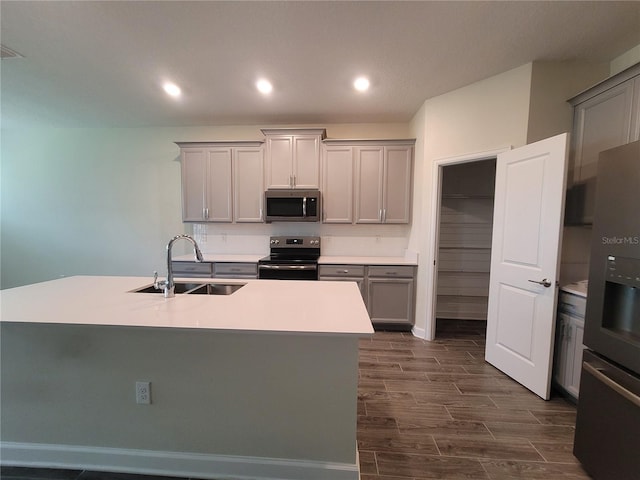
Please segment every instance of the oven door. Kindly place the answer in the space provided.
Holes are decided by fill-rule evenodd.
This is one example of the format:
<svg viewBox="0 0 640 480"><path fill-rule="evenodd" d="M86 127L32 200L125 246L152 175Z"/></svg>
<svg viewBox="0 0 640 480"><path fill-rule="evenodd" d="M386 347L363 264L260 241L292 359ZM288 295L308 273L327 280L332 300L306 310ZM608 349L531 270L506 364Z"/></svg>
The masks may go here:
<svg viewBox="0 0 640 480"><path fill-rule="evenodd" d="M259 279L293 280L318 280L318 271L317 264L313 264L307 263L303 264L289 263L279 263L277 264L271 263L258 264Z"/></svg>

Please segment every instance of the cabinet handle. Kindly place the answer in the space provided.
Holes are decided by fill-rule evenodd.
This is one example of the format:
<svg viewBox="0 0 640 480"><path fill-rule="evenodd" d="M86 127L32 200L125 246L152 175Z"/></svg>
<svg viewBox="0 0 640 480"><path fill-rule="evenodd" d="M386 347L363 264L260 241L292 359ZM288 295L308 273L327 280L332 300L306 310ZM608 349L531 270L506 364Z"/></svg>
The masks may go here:
<svg viewBox="0 0 640 480"><path fill-rule="evenodd" d="M382 219L383 223L386 222L386 209L383 209L383 216L382 214L383 218Z"/></svg>
<svg viewBox="0 0 640 480"><path fill-rule="evenodd" d="M378 218L381 223L382 221L382 209L379 209L379 216Z"/></svg>
<svg viewBox="0 0 640 480"><path fill-rule="evenodd" d="M349 270L346 269L342 271L342 273L346 273L344 274L349 273Z"/></svg>
<svg viewBox="0 0 640 480"><path fill-rule="evenodd" d="M295 189L296 185L296 175L293 175L293 186Z"/></svg>
<svg viewBox="0 0 640 480"><path fill-rule="evenodd" d="M263 220L263 210L261 207L259 210L259 216L260 220Z"/></svg>

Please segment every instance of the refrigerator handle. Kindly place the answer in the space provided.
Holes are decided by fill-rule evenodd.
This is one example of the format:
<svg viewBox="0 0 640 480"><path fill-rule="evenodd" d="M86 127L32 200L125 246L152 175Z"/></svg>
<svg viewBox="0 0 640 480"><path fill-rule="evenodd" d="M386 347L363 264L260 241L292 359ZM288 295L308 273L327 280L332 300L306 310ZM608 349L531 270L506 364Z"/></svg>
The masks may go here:
<svg viewBox="0 0 640 480"><path fill-rule="evenodd" d="M583 364L584 371L590 374L620 395L631 402L638 407L640 407L640 397L614 381L602 372L603 369L594 366L586 361L584 361Z"/></svg>

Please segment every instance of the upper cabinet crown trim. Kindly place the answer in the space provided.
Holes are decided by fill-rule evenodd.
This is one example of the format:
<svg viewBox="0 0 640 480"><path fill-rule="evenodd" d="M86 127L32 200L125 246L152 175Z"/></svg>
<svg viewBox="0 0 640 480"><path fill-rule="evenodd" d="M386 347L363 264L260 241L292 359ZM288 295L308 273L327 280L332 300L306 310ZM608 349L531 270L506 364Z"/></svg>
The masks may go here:
<svg viewBox="0 0 640 480"><path fill-rule="evenodd" d="M244 141L218 141L178 142L173 142L181 148L197 147L250 147L248 146L259 147L264 144L264 140L253 140L249 141L248 140Z"/></svg>
<svg viewBox="0 0 640 480"><path fill-rule="evenodd" d="M320 135L321 139L324 139L326 136L326 129L322 128L268 128L260 130L265 135Z"/></svg>
<svg viewBox="0 0 640 480"><path fill-rule="evenodd" d="M324 139L322 143L329 145L347 145L351 146L370 145L415 145L416 139L414 138L412 139Z"/></svg>
<svg viewBox="0 0 640 480"><path fill-rule="evenodd" d="M569 99L568 102L573 106L581 103L632 78L640 75L640 62L634 65L613 76L609 77L601 82L583 91L577 95Z"/></svg>

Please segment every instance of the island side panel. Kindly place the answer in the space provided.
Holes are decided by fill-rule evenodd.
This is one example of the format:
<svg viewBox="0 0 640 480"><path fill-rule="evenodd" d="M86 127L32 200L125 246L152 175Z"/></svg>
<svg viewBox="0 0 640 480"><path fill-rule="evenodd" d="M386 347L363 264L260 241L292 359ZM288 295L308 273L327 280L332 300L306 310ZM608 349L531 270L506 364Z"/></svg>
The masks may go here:
<svg viewBox="0 0 640 480"><path fill-rule="evenodd" d="M356 426L358 339L354 336L284 334L132 327L20 323L3 322L1 326L2 384L2 442L96 447L299 460L356 465ZM135 381L151 381L152 405L136 405Z"/></svg>

